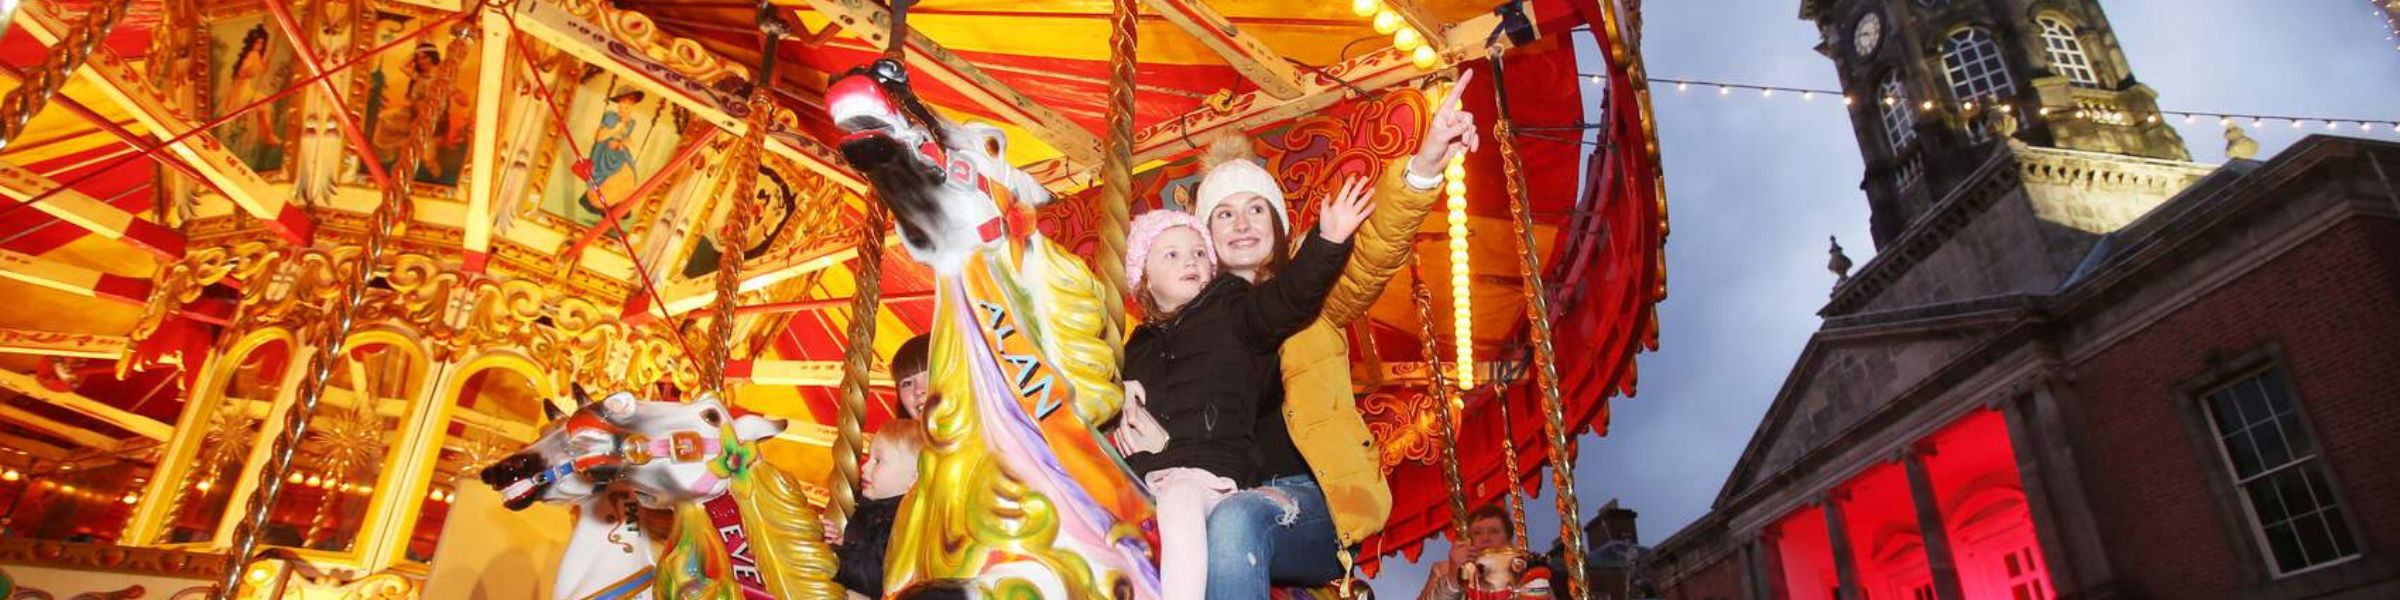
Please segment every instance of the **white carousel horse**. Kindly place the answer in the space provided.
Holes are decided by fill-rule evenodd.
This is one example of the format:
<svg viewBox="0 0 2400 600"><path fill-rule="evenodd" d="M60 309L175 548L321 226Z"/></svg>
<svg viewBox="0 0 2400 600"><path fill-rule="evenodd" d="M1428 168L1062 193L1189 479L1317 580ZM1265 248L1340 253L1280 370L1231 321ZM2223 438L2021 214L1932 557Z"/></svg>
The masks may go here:
<svg viewBox="0 0 2400 600"><path fill-rule="evenodd" d="M1150 501L1118 455L1092 428L1113 419L1123 399L1099 282L1081 260L1036 231L1032 209L1052 198L1032 177L1006 163L1004 134L989 125L947 123L916 102L900 61L886 57L834 80L826 95L833 122L848 134L840 147L847 162L866 177L879 200L893 212L905 249L935 272L938 287L930 343L930 388L942 401L926 416L931 442L920 458L920 481L901 506L886 559L887 590L931 579L973 579L977 586L1003 597L1150 599L1161 593L1153 553L1156 526Z"/></svg>
<svg viewBox="0 0 2400 600"><path fill-rule="evenodd" d="M553 580L552 600L649 600L655 597L651 589L657 562L657 551L654 542L638 521L638 508L629 491L607 490L602 493L586 495L575 504L576 519Z"/></svg>
<svg viewBox="0 0 2400 600"><path fill-rule="evenodd" d="M507 508L518 510L537 502L585 503L611 489L623 489L644 507L673 509L675 523L648 589L658 597L757 600L841 598L841 591L831 581L836 564L823 541L820 520L796 483L759 458L755 444L782 431L781 420L733 413L711 394L688 403L642 401L623 391L593 402L578 389L579 406L573 413L555 417L532 445L482 471L482 480L503 494ZM579 585L604 579L601 568L574 578ZM566 586L573 565L562 566L560 590ZM593 536L615 532L595 523Z"/></svg>

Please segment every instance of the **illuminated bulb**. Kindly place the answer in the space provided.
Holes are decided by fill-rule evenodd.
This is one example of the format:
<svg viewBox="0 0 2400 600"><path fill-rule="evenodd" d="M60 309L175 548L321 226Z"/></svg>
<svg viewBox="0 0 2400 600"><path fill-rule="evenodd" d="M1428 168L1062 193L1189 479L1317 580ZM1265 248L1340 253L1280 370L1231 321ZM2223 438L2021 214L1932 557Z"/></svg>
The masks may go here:
<svg viewBox="0 0 2400 600"><path fill-rule="evenodd" d="M1760 91L1762 98L1771 98L1773 91L1772 89L1762 88Z"/></svg>
<svg viewBox="0 0 2400 600"><path fill-rule="evenodd" d="M1934 107L1934 102L1930 100L1927 100L1920 103L1921 110L1931 111Z"/></svg>
<svg viewBox="0 0 2400 600"><path fill-rule="evenodd" d="M2335 130L2339 123L2332 121L2328 121L2325 128L2329 131Z"/></svg>
<svg viewBox="0 0 2400 600"><path fill-rule="evenodd" d="M2009 113L2013 112L2013 106L2005 104L2000 104L1995 108L2000 112L2005 113Z"/></svg>
<svg viewBox="0 0 2400 600"><path fill-rule="evenodd" d="M1717 88L1718 93L1720 96L1729 95L1730 91L1729 87L1720 84Z"/></svg>
<svg viewBox="0 0 2400 600"><path fill-rule="evenodd" d="M2190 115L2185 115L2183 119L2183 123L2190 124L2196 122L2196 116Z"/></svg>
<svg viewBox="0 0 2400 600"><path fill-rule="evenodd" d="M362 495L371 495L373 492L373 488L368 485L359 485L354 488L356 492Z"/></svg>
<svg viewBox="0 0 2400 600"><path fill-rule="evenodd" d="M212 481L204 480L195 485L195 487L198 491L205 492L210 490L213 485Z"/></svg>
<svg viewBox="0 0 2400 600"><path fill-rule="evenodd" d="M1844 95L1842 101L1845 106L1853 106L1855 103L1855 99L1847 95Z"/></svg>
<svg viewBox="0 0 2400 600"><path fill-rule="evenodd" d="M1463 197L1468 193L1464 181L1452 180L1445 186L1445 192L1448 196L1459 197Z"/></svg>
<svg viewBox="0 0 2400 600"><path fill-rule="evenodd" d="M1430 70L1438 67L1438 54L1430 47L1418 47L1413 52L1412 60L1415 66L1422 70Z"/></svg>
<svg viewBox="0 0 2400 600"><path fill-rule="evenodd" d="M2048 116L2052 110L2047 107L2043 107L2039 109L2037 114L2040 116Z"/></svg>
<svg viewBox="0 0 2400 600"><path fill-rule="evenodd" d="M315 487L321 487L323 483L323 479L319 476L315 475L311 475L304 481L304 485Z"/></svg>
<svg viewBox="0 0 2400 600"><path fill-rule="evenodd" d="M443 502L443 492L437 489L429 492L427 497L429 501L438 502Z"/></svg>
<svg viewBox="0 0 2400 600"><path fill-rule="evenodd" d="M1401 28L1393 34L1395 47L1403 51L1411 51L1423 47L1424 41L1422 35L1412 28Z"/></svg>
<svg viewBox="0 0 2400 600"><path fill-rule="evenodd" d="M2158 116L2154 114L2145 116L2145 123L2150 124L2154 124L2158 122Z"/></svg>
<svg viewBox="0 0 2400 600"><path fill-rule="evenodd" d="M18 481L23 477L19 471L13 469L9 469L5 471L0 471L0 481L6 481L13 482Z"/></svg>
<svg viewBox="0 0 2400 600"><path fill-rule="evenodd" d="M1460 211L1448 211L1447 216L1448 225L1456 227L1464 227L1467 223L1466 215Z"/></svg>
<svg viewBox="0 0 2400 600"><path fill-rule="evenodd" d="M1373 28L1378 34L1391 35L1398 31L1402 23L1399 16L1387 9L1377 12L1373 21Z"/></svg>
<svg viewBox="0 0 2400 600"><path fill-rule="evenodd" d="M1678 92L1688 91L1689 82L1678 82L1676 88Z"/></svg>
<svg viewBox="0 0 2400 600"><path fill-rule="evenodd" d="M298 484L302 483L305 479L303 473L299 472L294 472L287 477L287 483Z"/></svg>
<svg viewBox="0 0 2400 600"><path fill-rule="evenodd" d="M2363 132L2371 130L2371 125L2367 122L2363 121L2359 123L2359 129Z"/></svg>
<svg viewBox="0 0 2400 600"><path fill-rule="evenodd" d="M1975 110L1976 105L1973 101L1969 101L1962 104L1962 110L1967 111L1971 111Z"/></svg>
<svg viewBox="0 0 2400 600"><path fill-rule="evenodd" d="M2303 121L2296 119L2290 120L2290 126L2296 129L2302 127Z"/></svg>
<svg viewBox="0 0 2400 600"><path fill-rule="evenodd" d="M1466 227L1462 224L1455 224L1450 226L1448 232L1450 236L1457 238L1463 238L1467 236L1467 232Z"/></svg>
<svg viewBox="0 0 2400 600"><path fill-rule="evenodd" d="M1383 8L1380 1L1376 0L1353 0L1351 7L1354 15L1364 18L1372 16L1379 12Z"/></svg>
<svg viewBox="0 0 2400 600"><path fill-rule="evenodd" d="M1883 105L1890 106L1896 104L1898 100L1894 97L1887 96L1883 98Z"/></svg>
<svg viewBox="0 0 2400 600"><path fill-rule="evenodd" d="M1462 155L1459 159L1454 159L1451 164L1445 171L1445 177L1450 180L1460 180L1464 178L1465 174Z"/></svg>
<svg viewBox="0 0 2400 600"><path fill-rule="evenodd" d="M129 492L120 499L123 504L131 505L138 504L139 500L139 496Z"/></svg>
<svg viewBox="0 0 2400 600"><path fill-rule="evenodd" d="M2254 118L2250 123L2250 127L2254 129L2263 127L2263 119Z"/></svg>
<svg viewBox="0 0 2400 600"><path fill-rule="evenodd" d="M1809 101L1813 101L1814 94L1813 90L1808 92L1803 92L1801 98L1804 102Z"/></svg>
<svg viewBox="0 0 2400 600"><path fill-rule="evenodd" d="M1453 248L1450 258L1454 264L1466 264L1470 260L1465 248Z"/></svg>
<svg viewBox="0 0 2400 600"><path fill-rule="evenodd" d="M265 583L272 575L268 567L262 565L252 568L245 574L246 578L254 584L258 584Z"/></svg>
<svg viewBox="0 0 2400 600"><path fill-rule="evenodd" d="M2231 118L2221 117L2220 116L2219 123L2220 126L2228 126L2232 124Z"/></svg>

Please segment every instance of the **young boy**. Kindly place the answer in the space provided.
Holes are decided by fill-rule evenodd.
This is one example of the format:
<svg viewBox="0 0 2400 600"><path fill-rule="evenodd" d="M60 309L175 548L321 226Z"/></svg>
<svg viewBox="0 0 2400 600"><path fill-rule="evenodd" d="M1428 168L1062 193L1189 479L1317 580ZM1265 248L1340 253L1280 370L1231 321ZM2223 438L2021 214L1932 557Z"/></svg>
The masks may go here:
<svg viewBox="0 0 2400 600"><path fill-rule="evenodd" d="M918 455L926 443L924 428L918 421L903 418L886 422L874 435L870 442L868 459L861 471L861 498L834 549L841 562L834 580L858 597L879 598L883 596L885 554L901 499L917 480Z"/></svg>

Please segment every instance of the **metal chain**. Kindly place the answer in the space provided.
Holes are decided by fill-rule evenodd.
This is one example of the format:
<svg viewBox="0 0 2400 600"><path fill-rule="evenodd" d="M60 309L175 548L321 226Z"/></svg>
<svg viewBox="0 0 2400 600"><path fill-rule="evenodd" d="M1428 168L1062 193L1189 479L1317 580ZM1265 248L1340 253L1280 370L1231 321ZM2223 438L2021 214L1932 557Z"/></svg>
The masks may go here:
<svg viewBox="0 0 2400 600"><path fill-rule="evenodd" d="M272 510L331 377L335 362L345 354L347 341L376 268L408 202L408 179L403 177L382 189L382 203L370 216L363 250L358 257L355 275L345 283L340 296L332 306L296 397L258 475L260 483L246 508L248 514L236 529L228 556L232 560L211 597L217 600L233 598ZM431 138L442 111L428 110L415 115L409 143L399 149L393 163L394 172L415 173L425 141ZM459 61L443 61L429 84L418 88L410 98L411 106L426 106L436 100L450 97ZM446 53L455 57L466 50L464 39L475 34L470 27L460 26Z"/></svg>
<svg viewBox="0 0 2400 600"><path fill-rule="evenodd" d="M1521 258L1519 266L1526 299L1525 308L1534 349L1543 420L1557 508L1561 521L1560 543L1568 572L1568 597L1580 600L1589 598L1579 505L1576 498L1573 459L1568 444L1572 435L1565 423L1549 317L1549 304L1533 230L1522 170L1522 160L1513 142L1513 127L1505 107L1509 106L1499 53L1494 51L1492 79L1496 97L1494 138L1500 151L1515 236Z"/></svg>
<svg viewBox="0 0 2400 600"><path fill-rule="evenodd" d="M1424 283L1418 261L1412 251L1410 261L1412 295L1423 327L1422 346L1428 372L1427 390L1436 403L1436 418L1442 438L1439 448L1442 456L1443 472L1448 487L1454 540L1462 542L1466 539L1468 524L1465 490L1455 450L1458 439L1452 415L1451 390L1437 348L1437 335L1431 313L1430 293ZM1472 340L1458 340L1463 344L1471 344Z"/></svg>
<svg viewBox="0 0 2400 600"><path fill-rule="evenodd" d="M1095 261L1104 282L1102 300L1107 313L1106 324L1110 332L1122 331L1125 321L1124 286L1128 280L1125 272L1126 238L1133 193L1132 158L1137 35L1138 0L1114 0L1110 23L1111 71L1107 120L1107 150L1101 169L1103 184L1100 199L1102 213L1098 233L1100 242ZM1109 335L1112 344L1122 344L1123 335Z"/></svg>
<svg viewBox="0 0 2400 600"><path fill-rule="evenodd" d="M4 149L22 133L31 119L42 110L68 79L105 40L131 4L132 0L122 0L117 2L94 2L79 25L54 45L42 64L0 102L0 149Z"/></svg>

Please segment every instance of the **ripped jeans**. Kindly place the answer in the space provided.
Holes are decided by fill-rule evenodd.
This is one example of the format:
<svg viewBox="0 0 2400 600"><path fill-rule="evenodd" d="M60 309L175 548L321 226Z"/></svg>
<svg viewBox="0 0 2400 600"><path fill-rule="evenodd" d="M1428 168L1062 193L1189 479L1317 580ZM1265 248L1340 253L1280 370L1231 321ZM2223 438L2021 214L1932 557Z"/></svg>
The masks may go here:
<svg viewBox="0 0 2400 600"><path fill-rule="evenodd" d="M1304 586L1322 585L1337 580L1344 573L1338 558L1334 526L1322 491L1312 476L1300 475L1270 479L1258 487L1242 490L1220 499L1208 516L1209 554L1207 598L1254 600L1268 597L1269 585Z"/></svg>

